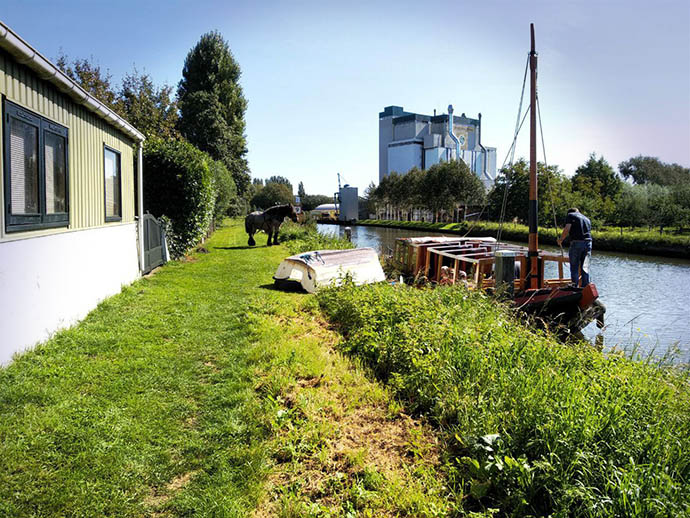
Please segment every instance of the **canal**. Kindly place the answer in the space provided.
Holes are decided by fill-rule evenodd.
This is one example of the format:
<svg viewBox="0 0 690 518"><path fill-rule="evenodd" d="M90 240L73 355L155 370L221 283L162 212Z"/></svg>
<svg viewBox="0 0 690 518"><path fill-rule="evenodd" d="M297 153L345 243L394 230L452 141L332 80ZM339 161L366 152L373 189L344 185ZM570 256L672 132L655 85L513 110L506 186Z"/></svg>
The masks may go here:
<svg viewBox="0 0 690 518"><path fill-rule="evenodd" d="M606 324L603 334L606 348L618 348L636 352L644 357L651 355L662 357L670 355L676 363L690 363L690 261L677 259L597 251L595 241L591 267L591 280L596 283L601 299L607 307ZM359 247L373 247L381 253L389 255L393 248L395 239L399 237L412 237L444 234L434 232L361 226L352 226L352 240ZM327 224L318 224L319 232L329 235L343 234L343 227ZM599 331L593 323L582 331L588 339L594 340ZM548 246L543 249L558 250Z"/></svg>

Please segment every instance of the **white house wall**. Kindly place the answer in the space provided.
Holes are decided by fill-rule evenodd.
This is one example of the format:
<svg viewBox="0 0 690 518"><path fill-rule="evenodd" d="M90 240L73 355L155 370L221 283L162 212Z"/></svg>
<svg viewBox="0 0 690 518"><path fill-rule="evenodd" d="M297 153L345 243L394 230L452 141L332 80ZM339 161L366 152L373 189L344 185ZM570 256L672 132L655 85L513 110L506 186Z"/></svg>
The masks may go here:
<svg viewBox="0 0 690 518"><path fill-rule="evenodd" d="M14 353L27 349L48 338L58 329L68 327L82 319L103 299L120 291L121 287L137 279L139 275L135 223L130 223L0 243L0 366L9 363Z"/></svg>

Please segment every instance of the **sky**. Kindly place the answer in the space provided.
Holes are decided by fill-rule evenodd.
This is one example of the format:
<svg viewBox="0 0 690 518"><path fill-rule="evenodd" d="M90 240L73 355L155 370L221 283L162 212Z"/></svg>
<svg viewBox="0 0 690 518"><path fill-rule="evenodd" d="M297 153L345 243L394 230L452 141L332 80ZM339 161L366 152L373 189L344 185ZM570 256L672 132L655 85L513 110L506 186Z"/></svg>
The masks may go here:
<svg viewBox="0 0 690 518"><path fill-rule="evenodd" d="M241 85L248 102L246 131L252 177L286 176L296 190L301 180L308 194L331 194L337 190L337 174L362 192L371 181L378 182L378 113L390 105L403 106L406 111L427 114L446 112L448 104L471 118L482 112L482 143L497 148L499 167L503 162L513 137L529 43L529 23L534 22L539 63L539 93L547 163L556 164L569 176L594 152L614 166L636 155L655 156L666 162L690 166L690 2L686 0L590 0L410 2L404 1L296 2L248 1L86 1L2 0L0 19L52 61L62 52L71 58L90 58L108 70L116 84L134 67L149 73L157 84L177 85L186 55L206 31L217 30L223 35L242 70ZM515 157L528 156L528 134L522 131Z"/></svg>

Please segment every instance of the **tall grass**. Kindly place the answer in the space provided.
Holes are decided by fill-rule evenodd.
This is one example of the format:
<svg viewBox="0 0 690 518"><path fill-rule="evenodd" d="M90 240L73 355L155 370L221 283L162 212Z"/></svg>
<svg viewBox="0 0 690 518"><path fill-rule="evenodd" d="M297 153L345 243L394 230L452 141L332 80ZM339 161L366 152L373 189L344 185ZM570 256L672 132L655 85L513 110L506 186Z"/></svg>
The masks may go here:
<svg viewBox="0 0 690 518"><path fill-rule="evenodd" d="M317 232L316 227L316 223L312 222L304 224L298 224L291 222L286 222L281 227L279 236L279 240L284 243L293 254L301 253L306 251L332 249L346 249L355 248L352 243L342 238L327 236Z"/></svg>
<svg viewBox="0 0 690 518"><path fill-rule="evenodd" d="M627 230L621 235L620 229L603 228L592 232L595 248L599 250L615 251L669 257L690 258L690 234L672 234L668 232L662 235L655 231L648 231L643 229ZM486 221L451 223L437 223L413 221L373 220L363 220L358 222L359 225L425 230L429 230L454 234L474 236L496 236L499 229L499 223ZM528 242L529 228L525 225L510 223L504 223L501 228L501 238L507 240ZM562 229L557 230L552 227L539 229L539 243L556 245L556 240L560 235Z"/></svg>
<svg viewBox="0 0 690 518"><path fill-rule="evenodd" d="M410 411L427 417L439 427L445 440L446 463L457 498L467 502L467 510L500 509L500 515L601 517L690 516L690 394L688 373L632 360L621 355L604 356L586 344L566 345L523 326L493 300L459 287L430 290L372 285L323 290L317 297L323 310L344 336L343 350L362 359L378 378L386 382Z"/></svg>

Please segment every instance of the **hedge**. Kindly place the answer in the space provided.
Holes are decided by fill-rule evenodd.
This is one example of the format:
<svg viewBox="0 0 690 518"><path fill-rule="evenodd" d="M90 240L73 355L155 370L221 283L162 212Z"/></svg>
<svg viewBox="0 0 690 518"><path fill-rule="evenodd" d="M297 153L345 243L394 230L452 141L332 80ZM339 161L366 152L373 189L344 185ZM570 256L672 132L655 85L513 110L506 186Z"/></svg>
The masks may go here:
<svg viewBox="0 0 690 518"><path fill-rule="evenodd" d="M170 221L167 238L171 256L175 258L183 255L192 247L199 243L206 234L212 221L216 196L215 180L209 165L210 158L187 141L150 139L144 148L144 186L143 193L145 209L156 217L164 216Z"/></svg>

